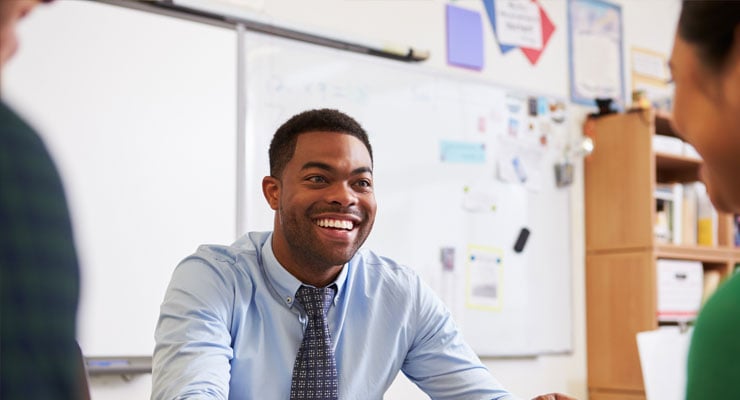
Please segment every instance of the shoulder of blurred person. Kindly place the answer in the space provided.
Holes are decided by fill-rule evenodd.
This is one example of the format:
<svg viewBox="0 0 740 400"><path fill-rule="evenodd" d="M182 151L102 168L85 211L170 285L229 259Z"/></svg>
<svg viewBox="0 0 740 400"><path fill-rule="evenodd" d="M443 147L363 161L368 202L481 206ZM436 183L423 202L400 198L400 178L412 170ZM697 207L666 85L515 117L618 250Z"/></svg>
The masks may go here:
<svg viewBox="0 0 740 400"><path fill-rule="evenodd" d="M6 104L0 100L0 228L0 313L2 320L0 327L0 396L4 400L27 399L85 399L89 397L81 354L76 341L76 316L79 294L79 269L65 195L58 172L42 140L33 129ZM0 1L0 68L12 57L19 44L14 31L18 22L32 11L38 0Z"/></svg>

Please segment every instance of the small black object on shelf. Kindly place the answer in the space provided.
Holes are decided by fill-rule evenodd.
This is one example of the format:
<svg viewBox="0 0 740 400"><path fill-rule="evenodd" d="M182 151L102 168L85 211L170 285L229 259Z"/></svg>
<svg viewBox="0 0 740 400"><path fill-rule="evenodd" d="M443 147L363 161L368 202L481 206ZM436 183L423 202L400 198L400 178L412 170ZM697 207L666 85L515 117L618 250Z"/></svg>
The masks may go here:
<svg viewBox="0 0 740 400"><path fill-rule="evenodd" d="M598 108L598 113L590 115L597 117L610 114L617 112L613 107L614 102L612 98L596 98L595 101Z"/></svg>

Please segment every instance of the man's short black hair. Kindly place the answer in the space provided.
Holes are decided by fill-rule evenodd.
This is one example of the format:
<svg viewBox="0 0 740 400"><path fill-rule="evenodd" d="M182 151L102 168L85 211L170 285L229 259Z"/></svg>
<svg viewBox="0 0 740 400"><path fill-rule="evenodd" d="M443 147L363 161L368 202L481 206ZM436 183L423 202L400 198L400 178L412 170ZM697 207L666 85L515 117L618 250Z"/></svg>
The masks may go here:
<svg viewBox="0 0 740 400"><path fill-rule="evenodd" d="M293 158L298 136L303 133L320 131L327 132L334 132L351 135L359 139L366 146L372 162L373 156L367 133L358 122L349 116L335 109L315 109L302 112L292 117L277 129L271 142L269 150L270 175L279 179L288 162Z"/></svg>

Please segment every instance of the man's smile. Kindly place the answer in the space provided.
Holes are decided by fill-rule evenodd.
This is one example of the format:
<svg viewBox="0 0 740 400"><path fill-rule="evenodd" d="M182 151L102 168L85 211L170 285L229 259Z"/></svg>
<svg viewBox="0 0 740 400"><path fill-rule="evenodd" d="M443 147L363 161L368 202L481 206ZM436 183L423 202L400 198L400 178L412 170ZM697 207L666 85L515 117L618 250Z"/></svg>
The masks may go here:
<svg viewBox="0 0 740 400"><path fill-rule="evenodd" d="M354 226L353 222L349 220L336 219L322 218L324 219L319 219L314 222L320 227L327 228L341 229L348 230L352 230Z"/></svg>

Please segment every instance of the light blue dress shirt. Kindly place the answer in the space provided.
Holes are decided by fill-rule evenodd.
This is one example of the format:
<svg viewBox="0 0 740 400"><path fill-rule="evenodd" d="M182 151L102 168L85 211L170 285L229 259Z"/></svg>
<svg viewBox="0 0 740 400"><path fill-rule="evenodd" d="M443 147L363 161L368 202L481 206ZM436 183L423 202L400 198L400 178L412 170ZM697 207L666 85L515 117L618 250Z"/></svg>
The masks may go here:
<svg viewBox="0 0 740 400"><path fill-rule="evenodd" d="M271 233L248 233L230 246L201 246L195 254L182 261L175 270L165 296L156 330L156 346L154 355L152 399L237 399L284 400L289 399L293 366L306 326L306 316L300 305L295 305L294 296L301 283L278 263L271 248ZM327 316L337 362L340 399L381 399L400 369L432 399L509 399L513 398L493 377L462 338L446 307L412 269L362 249L345 266L335 282L338 290Z"/></svg>

